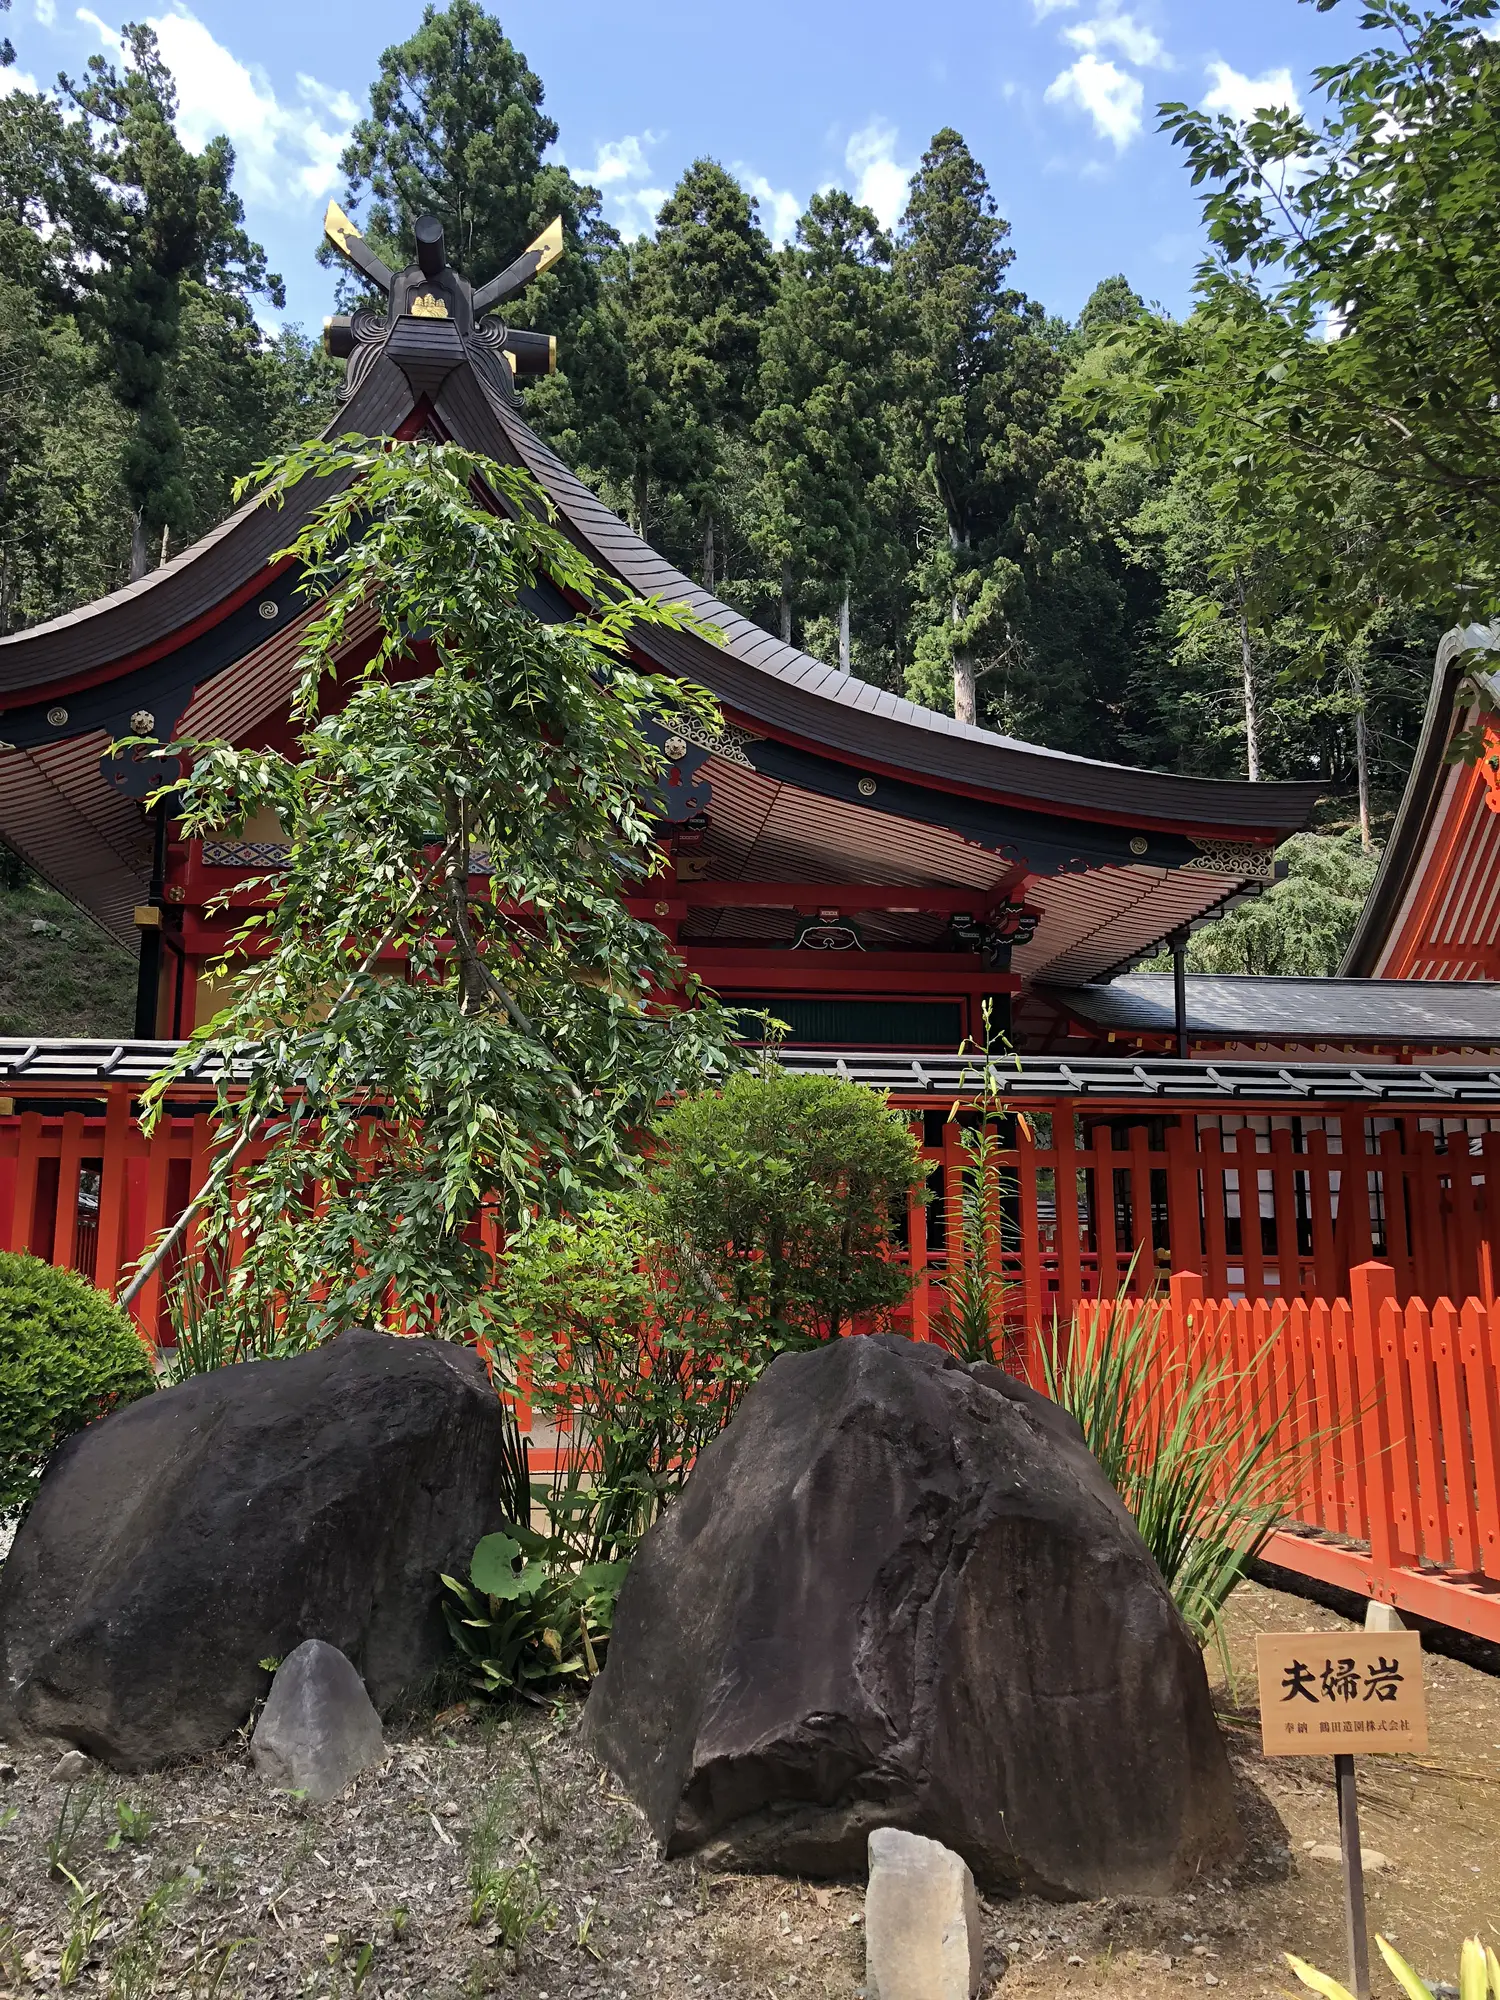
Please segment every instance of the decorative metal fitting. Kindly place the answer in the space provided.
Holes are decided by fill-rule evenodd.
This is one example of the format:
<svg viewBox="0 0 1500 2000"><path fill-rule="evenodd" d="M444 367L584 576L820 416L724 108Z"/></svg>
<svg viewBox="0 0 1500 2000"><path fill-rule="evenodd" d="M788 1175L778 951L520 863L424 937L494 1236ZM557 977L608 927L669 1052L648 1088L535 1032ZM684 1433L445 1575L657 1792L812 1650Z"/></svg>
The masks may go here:
<svg viewBox="0 0 1500 2000"><path fill-rule="evenodd" d="M66 707L59 705L49 708L46 719L51 727L62 728L69 722L69 712Z"/></svg>
<svg viewBox="0 0 1500 2000"><path fill-rule="evenodd" d="M274 600L267 599L261 601L258 606L259 615L263 620L272 621L278 617L280 608Z"/></svg>
<svg viewBox="0 0 1500 2000"><path fill-rule="evenodd" d="M131 712L130 723L132 732L139 735L147 735L153 732L155 727L155 718L153 712L143 707Z"/></svg>

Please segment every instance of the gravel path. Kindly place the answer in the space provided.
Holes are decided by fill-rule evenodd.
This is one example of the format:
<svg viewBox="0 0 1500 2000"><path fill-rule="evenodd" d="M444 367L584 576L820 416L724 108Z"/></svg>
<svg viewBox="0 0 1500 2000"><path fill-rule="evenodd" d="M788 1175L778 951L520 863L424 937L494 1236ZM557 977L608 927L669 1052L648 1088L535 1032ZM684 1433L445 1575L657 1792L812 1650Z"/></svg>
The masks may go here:
<svg viewBox="0 0 1500 2000"><path fill-rule="evenodd" d="M54 1756L0 1750L0 2000L58 1991L64 1972L79 1992L135 2000L170 1994L238 2000L462 2000L493 1993L515 2000L855 2000L863 1985L862 1884L706 1873L689 1861L662 1862L638 1813L579 1745L577 1710L454 1710L389 1733L389 1760L324 1809L266 1790L239 1740L195 1764L129 1778L94 1769L70 1789L49 1782ZM1263 1764L1246 1681L1255 1630L1335 1629L1341 1621L1315 1606L1251 1585L1235 1597L1230 1634L1238 1684L1217 1689L1240 1782L1250 1848L1233 1875L1166 1898L1113 1898L1090 1904L986 1903L987 1996L1024 2000L1180 2000L1183 1987L1224 1989L1212 2000L1264 2000L1296 1992L1280 1953L1290 1948L1342 1973L1339 1871L1311 1854L1335 1833L1332 1787L1323 1764ZM1500 1843L1492 1802L1500 1771L1500 1679L1428 1655L1433 1755L1361 1763L1366 1837L1392 1864L1371 1882L1372 1921L1396 1937L1429 1978L1454 1978L1460 1937L1500 1921ZM1377 1971L1376 1995L1396 1991Z"/></svg>

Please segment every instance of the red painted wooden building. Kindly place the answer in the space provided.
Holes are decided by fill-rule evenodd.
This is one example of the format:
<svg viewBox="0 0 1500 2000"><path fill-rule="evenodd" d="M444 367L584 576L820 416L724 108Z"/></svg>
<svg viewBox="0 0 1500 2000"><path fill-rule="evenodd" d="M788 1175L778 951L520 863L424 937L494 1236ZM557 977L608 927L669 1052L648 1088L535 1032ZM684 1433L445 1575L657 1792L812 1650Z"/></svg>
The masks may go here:
<svg viewBox="0 0 1500 2000"><path fill-rule="evenodd" d="M703 684L720 700L722 725L667 738L679 803L662 829L667 870L642 904L710 987L789 1022L792 1062L841 1067L889 1087L917 1118L952 1196L948 1105L975 1092L977 1071L955 1053L1011 1019L1044 1124L1016 1131L1016 1275L1033 1313L1116 1283L1122 1268L1203 1270L1214 1293L1326 1289L1388 1239L1417 1272L1465 1269L1475 1290L1491 1195L1483 1170L1500 1083L1472 1047L1462 1070L1333 1064L1159 1062L1158 1049L1193 1052L1183 1005L1141 1060L1116 1060L1088 1023L1089 990L1272 880L1274 846L1308 819L1315 787L1191 779L1065 755L962 724L843 674L781 642L675 570L588 490L527 424L517 384L553 360L546 336L508 332L495 310L557 247L545 237L493 283L473 289L430 236L409 271L388 273L334 212L334 240L390 300L330 329L349 369L333 433L444 437L532 470L580 547L634 588L693 606L722 636L643 631L640 662ZM207 1153L202 1097L188 1087L152 1147L133 1128L133 1094L170 1041L188 1034L215 1004L205 971L231 926L209 903L276 862L280 828L250 825L221 840L190 841L146 796L174 775L160 759L112 751L125 733L284 741L301 634L311 616L292 566L272 561L318 493L299 486L283 513L252 503L147 578L54 621L0 641L0 835L116 939L139 941L142 988L134 1043L0 1045L0 1241L87 1268L106 1285L186 1195ZM911 1218L909 1252L921 1270L940 1269L956 1225L943 1203ZM1352 1053L1389 1054L1387 1035Z"/></svg>

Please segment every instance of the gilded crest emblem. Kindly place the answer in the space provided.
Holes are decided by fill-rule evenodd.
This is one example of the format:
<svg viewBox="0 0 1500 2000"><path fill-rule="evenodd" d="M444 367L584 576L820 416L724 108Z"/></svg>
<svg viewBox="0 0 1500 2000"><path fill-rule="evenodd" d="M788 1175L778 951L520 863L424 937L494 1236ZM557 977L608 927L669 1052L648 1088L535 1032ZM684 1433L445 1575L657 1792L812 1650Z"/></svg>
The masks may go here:
<svg viewBox="0 0 1500 2000"><path fill-rule="evenodd" d="M410 306L411 316L434 319L445 319L449 317L447 303L428 292L416 298Z"/></svg>

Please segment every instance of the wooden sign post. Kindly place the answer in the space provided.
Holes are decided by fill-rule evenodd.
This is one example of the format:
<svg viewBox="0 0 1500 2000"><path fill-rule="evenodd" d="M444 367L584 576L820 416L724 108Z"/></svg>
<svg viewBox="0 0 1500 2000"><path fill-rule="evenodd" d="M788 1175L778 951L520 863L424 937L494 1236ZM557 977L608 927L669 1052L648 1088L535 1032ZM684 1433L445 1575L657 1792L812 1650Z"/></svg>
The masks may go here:
<svg viewBox="0 0 1500 2000"><path fill-rule="evenodd" d="M1256 1635L1263 1754L1268 1757L1333 1755L1337 1790L1351 1984L1357 2000L1370 2000L1370 1981L1354 1756L1425 1751L1429 1747L1419 1633L1370 1633L1356 1632Z"/></svg>

